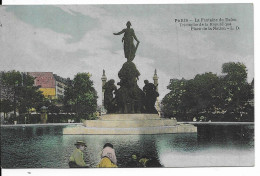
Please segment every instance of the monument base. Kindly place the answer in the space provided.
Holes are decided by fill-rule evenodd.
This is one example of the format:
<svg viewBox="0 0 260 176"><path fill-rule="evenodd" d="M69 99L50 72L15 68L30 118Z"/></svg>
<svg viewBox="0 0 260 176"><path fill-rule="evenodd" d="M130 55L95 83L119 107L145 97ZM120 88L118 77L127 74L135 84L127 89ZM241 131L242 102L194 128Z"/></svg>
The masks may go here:
<svg viewBox="0 0 260 176"><path fill-rule="evenodd" d="M106 114L104 115L103 115L98 119L103 120L160 120L160 118L158 114Z"/></svg>
<svg viewBox="0 0 260 176"><path fill-rule="evenodd" d="M68 127L63 129L63 134L74 134L72 135L80 134L78 135L87 134L103 134L101 135L107 134L114 135L118 134L119 135L124 134L122 135L129 134L158 134L181 133L196 133L198 128L193 125L187 124L177 124L177 120L173 119L162 119L156 114L108 114L103 116L98 120L85 120L82 126Z"/></svg>

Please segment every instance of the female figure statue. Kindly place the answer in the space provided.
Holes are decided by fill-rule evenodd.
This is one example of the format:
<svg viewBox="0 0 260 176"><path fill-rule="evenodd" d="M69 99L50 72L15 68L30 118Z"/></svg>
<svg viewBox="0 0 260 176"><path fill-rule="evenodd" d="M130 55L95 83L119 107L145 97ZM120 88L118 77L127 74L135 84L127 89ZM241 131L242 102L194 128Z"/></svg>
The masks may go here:
<svg viewBox="0 0 260 176"><path fill-rule="evenodd" d="M133 61L133 59L134 59L137 48L140 42L137 38L136 36L133 28L130 28L131 24L129 20L126 24L127 28L123 29L122 31L117 33L112 33L115 35L119 35L124 33L124 35L122 39L122 42L124 42L124 48L125 58L127 58L127 61ZM134 42L133 38L134 39L137 41L137 45L135 47Z"/></svg>

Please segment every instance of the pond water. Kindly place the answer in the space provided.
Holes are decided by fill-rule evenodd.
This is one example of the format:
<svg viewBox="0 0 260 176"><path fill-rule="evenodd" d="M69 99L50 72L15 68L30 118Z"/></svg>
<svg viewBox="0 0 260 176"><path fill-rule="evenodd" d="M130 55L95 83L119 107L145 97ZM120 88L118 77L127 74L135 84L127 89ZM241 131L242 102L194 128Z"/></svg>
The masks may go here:
<svg viewBox="0 0 260 176"><path fill-rule="evenodd" d="M115 149L119 167L126 167L130 166L131 158L132 154L136 154L139 157L145 156L153 161L151 167L185 167L208 166L254 166L254 125L228 125L197 125L198 129L198 133L186 134L171 134L149 135L62 135L62 130L67 126L28 126L24 127L20 126L5 127L1 126L1 166L4 168L68 168L68 161L70 156L74 149L74 143L78 140L85 140L88 147L84 152L85 161L92 167L96 167L100 160L100 156L103 145L108 142L112 143Z"/></svg>

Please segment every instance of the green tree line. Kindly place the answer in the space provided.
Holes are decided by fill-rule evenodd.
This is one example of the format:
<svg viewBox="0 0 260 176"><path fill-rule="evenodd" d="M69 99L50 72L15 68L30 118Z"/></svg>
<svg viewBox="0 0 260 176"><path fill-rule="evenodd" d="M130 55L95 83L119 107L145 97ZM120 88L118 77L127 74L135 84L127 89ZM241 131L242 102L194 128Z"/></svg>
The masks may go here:
<svg viewBox="0 0 260 176"><path fill-rule="evenodd" d="M69 113L73 115L61 117L62 118L62 122L64 122L64 118L68 117L71 119L75 119L75 122L80 122L81 119L89 119L94 118L93 114L96 110L97 106L97 94L95 90L89 73L79 73L75 76L73 80L68 79L68 84L65 90L64 97L52 100L44 97L42 93L39 89L41 87L34 86L34 78L28 74L13 70L14 71L2 72L0 74L0 91L1 95L0 100L0 112L4 112L4 119L8 113L13 112L17 112L19 115L19 117L14 113L13 114L11 121L17 120L19 124L19 120L22 117L27 117L28 120L31 116L31 110L35 109L37 113L41 113L41 108L44 106L48 108L48 113L53 113L57 114L61 113ZM51 122L58 122L58 120L53 120L52 118ZM36 120L31 120L29 121L36 122Z"/></svg>
<svg viewBox="0 0 260 176"><path fill-rule="evenodd" d="M245 64L230 62L222 65L222 71L223 75L219 76L210 72L202 74L197 74L194 78L189 80L183 79L171 79L170 84L166 87L171 91L162 99L162 110L165 117L174 117L181 121L193 121L194 118L199 121L254 121L254 109L253 105L254 91L254 83L247 83L247 72Z"/></svg>

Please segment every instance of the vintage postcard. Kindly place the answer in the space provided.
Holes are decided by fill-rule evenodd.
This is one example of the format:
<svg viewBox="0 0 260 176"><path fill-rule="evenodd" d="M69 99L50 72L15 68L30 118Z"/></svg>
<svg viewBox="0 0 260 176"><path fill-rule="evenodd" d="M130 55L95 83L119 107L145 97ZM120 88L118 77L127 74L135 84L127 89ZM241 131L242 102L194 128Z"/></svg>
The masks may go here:
<svg viewBox="0 0 260 176"><path fill-rule="evenodd" d="M241 166L255 166L254 108L254 41L253 4L234 4L169 4L65 5L6 5L0 7L0 43L1 53L0 57L1 123L1 167L5 169L28 168L154 168Z"/></svg>

